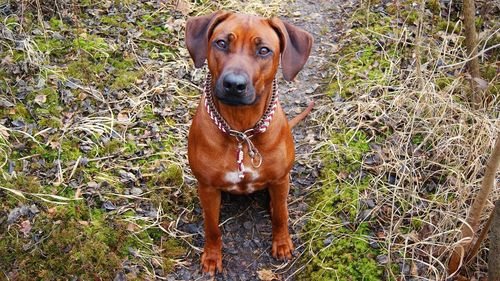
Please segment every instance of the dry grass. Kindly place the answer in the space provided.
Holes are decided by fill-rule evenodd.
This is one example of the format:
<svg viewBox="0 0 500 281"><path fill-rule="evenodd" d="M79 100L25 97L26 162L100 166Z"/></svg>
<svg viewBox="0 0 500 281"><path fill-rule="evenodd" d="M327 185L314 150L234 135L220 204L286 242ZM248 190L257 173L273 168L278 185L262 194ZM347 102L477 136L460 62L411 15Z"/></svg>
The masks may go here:
<svg viewBox="0 0 500 281"><path fill-rule="evenodd" d="M360 199L375 199L376 205L370 212L372 227L381 231L366 239L374 239L389 259L383 262L386 269L386 278L404 280L410 276L418 277L422 280L443 280L447 278L447 262L460 236L460 226L464 221L473 198L480 186L485 164L495 140L500 132L500 97L494 93L481 110L474 110L465 101L469 93L468 80L464 74L467 57L461 45L461 37L453 33L440 35L444 39L437 43L430 40L413 40L409 29L394 30L391 36L367 27L364 33L353 32L348 35L349 41L343 45L346 49L352 41L378 45L382 58L388 61L389 65L378 82L370 79L359 79L354 94L346 100L324 99L314 116L323 123L322 138L322 148L336 152L335 145L329 140L332 132L347 130L354 132L361 131L367 135L371 151L363 157L361 169L373 176L369 183L369 188L360 194ZM345 60L356 60L359 54L349 54L341 51L342 55L335 63L336 72L331 83L338 83L338 94L343 97L345 80ZM485 272L488 247L486 242L479 251L478 257L465 267L469 276L478 276ZM498 45L485 47L487 43L500 29L495 29L481 37L479 54L485 64L492 50L498 50ZM335 229L341 227L334 217L322 213L324 228ZM488 217L495 200L500 198L500 190L496 187L489 199L483 221ZM438 80L443 77L450 77L449 72L456 74L446 87L437 86ZM410 56L421 50L427 61L422 65ZM489 90L499 86L498 75L489 82ZM318 250L310 245L306 250L315 255ZM313 210L307 217L313 219L320 210ZM403 60L411 62L405 68L401 67ZM398 265L395 270L390 264Z"/></svg>

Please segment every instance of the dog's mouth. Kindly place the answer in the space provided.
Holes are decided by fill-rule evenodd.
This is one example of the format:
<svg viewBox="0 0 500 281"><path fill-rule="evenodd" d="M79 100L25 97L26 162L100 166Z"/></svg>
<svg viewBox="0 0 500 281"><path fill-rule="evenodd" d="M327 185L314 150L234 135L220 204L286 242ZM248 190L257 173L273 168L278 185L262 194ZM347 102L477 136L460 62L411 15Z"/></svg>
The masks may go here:
<svg viewBox="0 0 500 281"><path fill-rule="evenodd" d="M258 98L255 94L249 94L242 97L238 97L224 94L225 93L219 93L216 89L215 94L216 98L223 103L227 105L234 106L246 106L255 104L257 102Z"/></svg>

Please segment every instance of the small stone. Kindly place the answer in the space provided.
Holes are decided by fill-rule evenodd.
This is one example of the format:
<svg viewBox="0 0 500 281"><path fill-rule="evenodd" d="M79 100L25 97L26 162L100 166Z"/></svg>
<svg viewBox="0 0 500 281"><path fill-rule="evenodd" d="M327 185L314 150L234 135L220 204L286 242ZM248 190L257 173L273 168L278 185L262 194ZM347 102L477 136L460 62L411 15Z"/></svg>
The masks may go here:
<svg viewBox="0 0 500 281"><path fill-rule="evenodd" d="M366 157L366 159L364 161L365 164L368 165L378 165L382 162L379 156L377 155L373 155Z"/></svg>
<svg viewBox="0 0 500 281"><path fill-rule="evenodd" d="M25 205L23 206L14 208L9 214L7 218L7 223L10 224L14 223L15 222L22 216L26 216L29 212L29 208Z"/></svg>
<svg viewBox="0 0 500 281"><path fill-rule="evenodd" d="M400 263L400 268L402 273L406 275L409 275L410 273L410 269L411 269L410 265L404 262L401 265Z"/></svg>
<svg viewBox="0 0 500 281"><path fill-rule="evenodd" d="M183 272L182 276L183 280L191 280L191 273L187 270Z"/></svg>
<svg viewBox="0 0 500 281"><path fill-rule="evenodd" d="M121 271L119 272L118 272L113 280L114 281L125 281L127 280L124 273Z"/></svg>
<svg viewBox="0 0 500 281"><path fill-rule="evenodd" d="M371 210L363 210L360 214L360 219L364 221L369 219L371 214Z"/></svg>
<svg viewBox="0 0 500 281"><path fill-rule="evenodd" d="M256 238L254 239L253 240L253 241L255 245L257 248L261 248L262 246L262 244L260 240Z"/></svg>
<svg viewBox="0 0 500 281"><path fill-rule="evenodd" d="M245 229L250 230L251 230L253 225L252 222L248 221L246 222L244 222L243 225Z"/></svg>
<svg viewBox="0 0 500 281"><path fill-rule="evenodd" d="M389 259L387 255L378 255L376 258L376 259L378 263L383 265L388 263Z"/></svg>
<svg viewBox="0 0 500 281"><path fill-rule="evenodd" d="M133 173L122 170L121 170L118 172L121 178L122 178L122 182L132 182L136 181L137 178L136 177Z"/></svg>
<svg viewBox="0 0 500 281"><path fill-rule="evenodd" d="M305 90L305 92L306 94L310 94L314 93L319 86L319 84L314 84L313 86Z"/></svg>
<svg viewBox="0 0 500 281"><path fill-rule="evenodd" d="M18 119L14 120L11 122L13 126L18 127L24 127L25 125L25 124L22 120Z"/></svg>
<svg viewBox="0 0 500 281"><path fill-rule="evenodd" d="M78 81L74 79L70 78L70 79L66 81L65 86L71 89L76 89L80 87Z"/></svg>
<svg viewBox="0 0 500 281"><path fill-rule="evenodd" d="M142 189L134 187L135 188L132 188L130 192L131 192L132 195L137 195L135 196L140 195L143 193Z"/></svg>
<svg viewBox="0 0 500 281"><path fill-rule="evenodd" d="M333 242L333 238L335 238L331 235L329 236L325 239L324 240L323 242L324 246L328 246Z"/></svg>
<svg viewBox="0 0 500 281"><path fill-rule="evenodd" d="M87 186L90 188L98 188L98 184L94 181L91 181L87 183Z"/></svg>
<svg viewBox="0 0 500 281"><path fill-rule="evenodd" d="M86 157L82 157L80 160L80 164L83 166L86 166L89 161L90 160Z"/></svg>
<svg viewBox="0 0 500 281"><path fill-rule="evenodd" d="M147 217L153 218L157 218L158 214L156 211L148 211L150 212L146 212L145 215Z"/></svg>
<svg viewBox="0 0 500 281"><path fill-rule="evenodd" d="M369 146L372 151L381 152L382 150L381 146L375 143L369 143Z"/></svg>
<svg viewBox="0 0 500 281"><path fill-rule="evenodd" d="M194 233L198 233L198 227L194 224L187 224L186 226L186 230L187 232L192 234Z"/></svg>
<svg viewBox="0 0 500 281"><path fill-rule="evenodd" d="M243 242L243 247L249 249L247 248L251 248L251 246L250 241L246 240Z"/></svg>
<svg viewBox="0 0 500 281"><path fill-rule="evenodd" d="M108 201L107 201L103 203L102 207L107 211L111 211L116 209L116 207L112 202Z"/></svg>
<svg viewBox="0 0 500 281"><path fill-rule="evenodd" d="M66 38L58 32L54 32L52 35L52 38L55 39L59 40L63 40Z"/></svg>
<svg viewBox="0 0 500 281"><path fill-rule="evenodd" d="M369 208L371 209L375 207L375 203L373 199L368 199L366 200L365 201L365 202L368 207Z"/></svg>
<svg viewBox="0 0 500 281"><path fill-rule="evenodd" d="M388 177L388 183L391 184L395 184L396 180L396 176L393 174L389 174Z"/></svg>
<svg viewBox="0 0 500 281"><path fill-rule="evenodd" d="M229 254L236 255L238 254L238 250L237 252L236 247L230 247L227 249L226 250Z"/></svg>
<svg viewBox="0 0 500 281"><path fill-rule="evenodd" d="M32 204L29 208L30 213L34 215L35 214L39 213L40 212L36 205Z"/></svg>
<svg viewBox="0 0 500 281"><path fill-rule="evenodd" d="M377 242L373 241L372 240L369 244L371 248L372 247L373 249L377 249L379 248L379 244Z"/></svg>

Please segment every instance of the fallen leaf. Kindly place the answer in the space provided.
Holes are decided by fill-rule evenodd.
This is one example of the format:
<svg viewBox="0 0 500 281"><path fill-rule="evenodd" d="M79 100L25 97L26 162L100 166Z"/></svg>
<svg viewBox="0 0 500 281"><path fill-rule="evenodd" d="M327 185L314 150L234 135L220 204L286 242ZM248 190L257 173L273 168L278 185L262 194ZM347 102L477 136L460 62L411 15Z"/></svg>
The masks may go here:
<svg viewBox="0 0 500 281"><path fill-rule="evenodd" d="M345 171L342 170L338 173L337 178L340 180L344 180L348 178L348 173Z"/></svg>
<svg viewBox="0 0 500 281"><path fill-rule="evenodd" d="M90 188L98 188L99 186L99 184L98 183L94 181L91 181L87 183L87 186Z"/></svg>
<svg viewBox="0 0 500 281"><path fill-rule="evenodd" d="M81 197L82 191L80 187L78 187L75 193L74 199L79 199Z"/></svg>
<svg viewBox="0 0 500 281"><path fill-rule="evenodd" d="M415 262L412 261L411 266L410 274L413 276L417 277L418 275L418 268Z"/></svg>
<svg viewBox="0 0 500 281"><path fill-rule="evenodd" d="M152 257L154 258L151 258L151 263L156 267L160 267L162 265L160 261L156 258Z"/></svg>
<svg viewBox="0 0 500 281"><path fill-rule="evenodd" d="M56 211L56 207L51 207L53 208L49 208L47 211L48 214L52 216L53 215L54 215Z"/></svg>
<svg viewBox="0 0 500 281"><path fill-rule="evenodd" d="M178 2L177 0L176 10L180 12L184 15L188 15L191 10L191 6L189 2L184 0L179 0Z"/></svg>
<svg viewBox="0 0 500 281"><path fill-rule="evenodd" d="M484 90L485 89L488 87L488 83L487 81L483 79L478 77L475 77L472 79L476 82L480 89Z"/></svg>
<svg viewBox="0 0 500 281"><path fill-rule="evenodd" d="M118 113L117 117L117 121L122 122L127 122L129 121L129 117L127 113L123 112L119 112L121 113Z"/></svg>
<svg viewBox="0 0 500 281"><path fill-rule="evenodd" d="M13 62L13 60L11 56L7 55L8 56L5 56L2 60L0 64L5 65L11 65Z"/></svg>
<svg viewBox="0 0 500 281"><path fill-rule="evenodd" d="M38 104L41 105L45 103L47 99L46 95L40 94L38 96L37 94L34 100L35 102L36 103Z"/></svg>
<svg viewBox="0 0 500 281"><path fill-rule="evenodd" d="M26 220L21 222L21 227L20 231L24 234L25 237L27 237L32 228L31 224L29 220Z"/></svg>
<svg viewBox="0 0 500 281"><path fill-rule="evenodd" d="M258 276L260 280L265 281L267 281L278 280L278 276L273 272L270 270L266 269L262 269L262 270L257 271Z"/></svg>
<svg viewBox="0 0 500 281"><path fill-rule="evenodd" d="M128 231L133 232L136 230L136 225L132 223L129 223L126 228Z"/></svg>
<svg viewBox="0 0 500 281"><path fill-rule="evenodd" d="M0 135L6 138L8 138L10 135L6 128L4 128L0 127Z"/></svg>
<svg viewBox="0 0 500 281"><path fill-rule="evenodd" d="M88 95L86 93L82 92L81 91L78 95L78 100L82 101L86 99Z"/></svg>
<svg viewBox="0 0 500 281"><path fill-rule="evenodd" d="M51 149L55 149L59 148L60 143L57 141L51 141L50 140L49 145L51 148Z"/></svg>

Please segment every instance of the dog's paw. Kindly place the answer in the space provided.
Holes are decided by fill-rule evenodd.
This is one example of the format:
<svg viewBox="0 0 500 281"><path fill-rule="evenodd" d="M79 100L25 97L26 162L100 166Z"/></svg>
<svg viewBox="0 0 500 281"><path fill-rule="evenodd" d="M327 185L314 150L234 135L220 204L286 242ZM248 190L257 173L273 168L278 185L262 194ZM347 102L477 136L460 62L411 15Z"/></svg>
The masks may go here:
<svg viewBox="0 0 500 281"><path fill-rule="evenodd" d="M201 258L201 264L203 272L208 273L213 276L215 273L216 269L220 272L222 272L222 259L221 250L211 249L209 249L205 248Z"/></svg>
<svg viewBox="0 0 500 281"><path fill-rule="evenodd" d="M292 257L292 251L294 250L294 246L288 234L286 237L273 239L272 246L272 256L277 259L285 259L290 260Z"/></svg>

